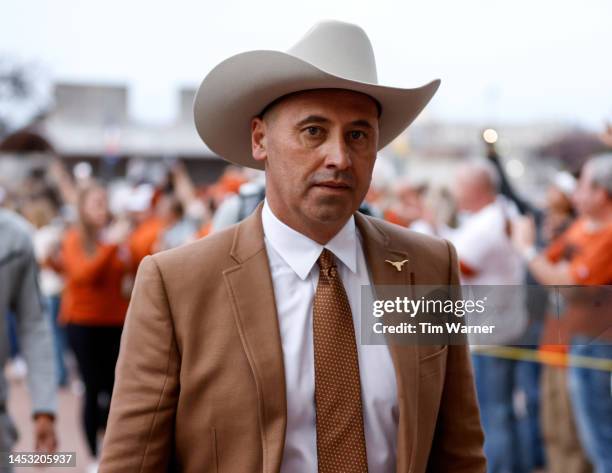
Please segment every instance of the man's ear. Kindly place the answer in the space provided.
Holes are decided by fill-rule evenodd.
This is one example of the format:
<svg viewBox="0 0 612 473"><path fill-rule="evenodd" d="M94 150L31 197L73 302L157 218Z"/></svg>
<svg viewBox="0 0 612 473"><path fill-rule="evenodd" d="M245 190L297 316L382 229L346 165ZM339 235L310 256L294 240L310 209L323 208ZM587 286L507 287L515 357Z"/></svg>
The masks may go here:
<svg viewBox="0 0 612 473"><path fill-rule="evenodd" d="M262 161L267 158L267 154L266 145L267 138L266 131L267 133L266 125L263 119L259 117L252 118L251 126L251 130L252 152L253 158L258 161Z"/></svg>

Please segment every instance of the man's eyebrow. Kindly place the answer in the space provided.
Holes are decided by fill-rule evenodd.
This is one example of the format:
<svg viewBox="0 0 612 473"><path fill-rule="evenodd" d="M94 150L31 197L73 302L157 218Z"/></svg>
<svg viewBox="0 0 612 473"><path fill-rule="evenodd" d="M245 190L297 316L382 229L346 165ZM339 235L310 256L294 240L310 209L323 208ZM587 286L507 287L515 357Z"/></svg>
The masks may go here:
<svg viewBox="0 0 612 473"><path fill-rule="evenodd" d="M316 115L310 115L297 123L296 126L298 128L310 123L328 124L332 121L322 116ZM364 119L359 119L351 122L350 125L372 129L375 127L368 120Z"/></svg>
<svg viewBox="0 0 612 473"><path fill-rule="evenodd" d="M296 124L296 127L300 127L305 125L309 123L313 123L326 124L330 123L330 120L324 117L316 115L309 115L309 116L303 119Z"/></svg>
<svg viewBox="0 0 612 473"><path fill-rule="evenodd" d="M367 128L374 129L374 126L368 120L364 119L360 119L352 122L351 123L352 126L357 126Z"/></svg>

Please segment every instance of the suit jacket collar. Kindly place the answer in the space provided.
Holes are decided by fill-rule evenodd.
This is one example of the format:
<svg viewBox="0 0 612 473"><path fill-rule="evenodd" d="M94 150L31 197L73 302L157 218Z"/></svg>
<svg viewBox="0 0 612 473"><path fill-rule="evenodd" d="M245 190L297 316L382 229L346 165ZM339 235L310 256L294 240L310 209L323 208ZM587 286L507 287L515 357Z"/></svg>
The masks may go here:
<svg viewBox="0 0 612 473"><path fill-rule="evenodd" d="M282 459L286 425L286 396L282 347L271 276L265 246L260 205L253 214L236 226L230 254L238 265L225 270L223 274L243 347L252 369L258 392L260 425L263 450L263 471L267 473L279 472ZM414 444L417 428L419 365L417 347L389 344L396 373L400 414L397 444L397 472L407 472L415 457ZM364 253L373 285L407 285L413 281L414 273L410 265L411 255L405 250L393 247L394 243L374 219L355 213L355 222L362 236ZM403 271L399 271L384 261L388 260L409 259Z"/></svg>
<svg viewBox="0 0 612 473"><path fill-rule="evenodd" d="M327 244L323 245L298 232L287 225L274 215L268 203L264 201L262 212L262 223L268 248L272 247L295 273L303 280L307 278L318 259L323 249L326 248L354 274L357 269L357 233L353 216L349 219L343 227Z"/></svg>

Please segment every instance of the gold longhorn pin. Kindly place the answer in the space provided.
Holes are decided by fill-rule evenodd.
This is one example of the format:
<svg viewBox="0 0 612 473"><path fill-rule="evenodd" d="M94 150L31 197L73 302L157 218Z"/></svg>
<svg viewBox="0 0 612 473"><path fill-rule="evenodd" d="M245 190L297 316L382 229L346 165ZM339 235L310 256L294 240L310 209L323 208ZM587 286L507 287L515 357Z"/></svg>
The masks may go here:
<svg viewBox="0 0 612 473"><path fill-rule="evenodd" d="M405 263L409 261L407 258L406 260L400 261L394 261L386 260L384 261L390 264L396 268L398 272L401 272Z"/></svg>

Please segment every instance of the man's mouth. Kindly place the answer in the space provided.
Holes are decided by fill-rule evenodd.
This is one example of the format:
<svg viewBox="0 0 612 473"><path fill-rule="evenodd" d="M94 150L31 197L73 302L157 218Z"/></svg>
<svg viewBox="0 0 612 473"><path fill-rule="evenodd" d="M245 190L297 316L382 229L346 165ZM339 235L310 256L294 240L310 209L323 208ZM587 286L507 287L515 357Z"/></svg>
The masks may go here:
<svg viewBox="0 0 612 473"><path fill-rule="evenodd" d="M338 190L347 190L352 189L350 185L344 182L340 181L324 181L315 184L316 187L320 187Z"/></svg>

